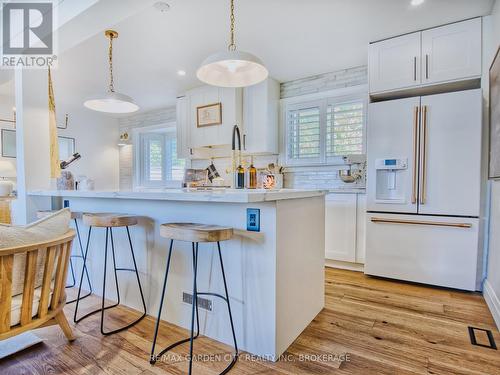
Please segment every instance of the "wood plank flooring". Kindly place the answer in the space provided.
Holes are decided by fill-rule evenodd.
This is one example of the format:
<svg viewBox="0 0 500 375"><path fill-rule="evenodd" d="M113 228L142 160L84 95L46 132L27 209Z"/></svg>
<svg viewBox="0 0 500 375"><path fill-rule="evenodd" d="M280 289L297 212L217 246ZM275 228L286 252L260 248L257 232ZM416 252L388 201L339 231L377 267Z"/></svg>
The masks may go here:
<svg viewBox="0 0 500 375"><path fill-rule="evenodd" d="M496 343L500 347L500 335L481 295L477 293L466 293L368 277L360 273L326 268L326 307L288 349L281 361L274 363L253 358L244 353L230 374L403 374L472 374L477 375L500 374L500 351L474 346L469 342L468 325L492 330ZM188 355L188 344L176 349L171 356L153 366L149 365L149 353L155 319L148 317L130 330L104 338L99 332L99 317L95 316L73 326L78 339L70 345L57 327L49 327L34 331L46 342L0 362L0 374L143 374L187 374L187 363L184 356ZM188 331L163 322L158 343L160 348L188 335ZM203 337L196 341L195 350L197 355L230 353L230 348ZM195 362L193 374L215 375L225 367L225 362L210 360L204 357ZM130 319L138 313L120 306L108 315L118 324ZM84 306L90 309L98 305L99 299L85 300ZM73 305L65 308L68 317L72 317Z"/></svg>

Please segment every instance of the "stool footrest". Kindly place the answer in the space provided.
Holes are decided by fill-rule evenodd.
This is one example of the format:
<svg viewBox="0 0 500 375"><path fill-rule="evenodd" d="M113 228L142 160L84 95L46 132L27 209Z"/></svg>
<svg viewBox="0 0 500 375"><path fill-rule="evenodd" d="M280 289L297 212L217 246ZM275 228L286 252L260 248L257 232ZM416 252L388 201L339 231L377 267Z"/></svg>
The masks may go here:
<svg viewBox="0 0 500 375"><path fill-rule="evenodd" d="M225 301L227 302L227 298L226 297L222 295L217 293L205 292L198 292L197 294L198 296L203 295L213 296L216 297L220 298Z"/></svg>
<svg viewBox="0 0 500 375"><path fill-rule="evenodd" d="M129 268L117 268L114 270L119 271L124 271L135 272L135 269Z"/></svg>

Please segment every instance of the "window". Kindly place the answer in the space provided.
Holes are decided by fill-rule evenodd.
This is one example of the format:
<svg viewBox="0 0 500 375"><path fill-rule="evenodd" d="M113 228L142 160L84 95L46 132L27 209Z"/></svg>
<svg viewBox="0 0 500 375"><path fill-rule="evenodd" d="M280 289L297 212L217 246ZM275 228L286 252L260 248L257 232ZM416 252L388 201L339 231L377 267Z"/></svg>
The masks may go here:
<svg viewBox="0 0 500 375"><path fill-rule="evenodd" d="M140 173L140 185L146 187L163 186L167 185L169 181L182 181L184 174L184 159L177 159L177 153L176 136L175 132L155 131L153 132L147 132L140 134L140 156L141 162L139 163Z"/></svg>
<svg viewBox="0 0 500 375"><path fill-rule="evenodd" d="M331 98L308 102L288 105L285 110L286 152L287 164L320 164L333 163L340 157L351 154L363 154L366 100L360 96L353 98Z"/></svg>

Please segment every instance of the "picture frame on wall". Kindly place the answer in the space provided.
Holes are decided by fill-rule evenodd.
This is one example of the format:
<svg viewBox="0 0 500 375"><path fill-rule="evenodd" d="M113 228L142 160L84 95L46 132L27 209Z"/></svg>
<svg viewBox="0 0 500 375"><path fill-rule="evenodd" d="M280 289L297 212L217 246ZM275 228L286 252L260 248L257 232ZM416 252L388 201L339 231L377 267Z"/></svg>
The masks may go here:
<svg viewBox="0 0 500 375"><path fill-rule="evenodd" d="M1 156L7 158L16 158L16 131L7 129L1 129Z"/></svg>
<svg viewBox="0 0 500 375"><path fill-rule="evenodd" d="M220 103L215 103L197 107L197 127L201 127L217 125L222 125L222 103L218 102Z"/></svg>
<svg viewBox="0 0 500 375"><path fill-rule="evenodd" d="M69 114L65 114L64 121L63 123L59 123L59 121L57 125L56 124L57 129L61 129L63 130L68 128Z"/></svg>
<svg viewBox="0 0 500 375"><path fill-rule="evenodd" d="M499 47L489 71L489 101L490 105L489 112L490 129L489 150L489 179L500 179L500 47Z"/></svg>

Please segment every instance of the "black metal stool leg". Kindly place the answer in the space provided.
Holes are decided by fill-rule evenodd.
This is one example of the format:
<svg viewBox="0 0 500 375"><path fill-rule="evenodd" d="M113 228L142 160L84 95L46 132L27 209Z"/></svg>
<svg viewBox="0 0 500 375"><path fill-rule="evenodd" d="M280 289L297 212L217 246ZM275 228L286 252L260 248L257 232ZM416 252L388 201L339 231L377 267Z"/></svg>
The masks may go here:
<svg viewBox="0 0 500 375"><path fill-rule="evenodd" d="M126 225L126 229L130 247L133 262L136 275L137 281L141 296L142 304L143 304L144 316L146 316L146 310L147 310L145 301L138 271L135 257L131 238L128 225L127 227Z"/></svg>
<svg viewBox="0 0 500 375"><path fill-rule="evenodd" d="M154 352L160 321L162 307L166 290L166 284L167 276L170 264L171 254L172 252L173 240L171 240L169 255L167 262L167 266L165 276L159 310L153 342L150 362L152 365L164 354L175 347L184 343L191 341L191 337L179 341L172 344L166 348L162 350L159 354L155 355ZM193 298L193 302L196 303L196 324L197 330L196 334L193 338L193 340L199 337L199 315L197 299L195 301ZM194 273L195 267L195 243L192 243L193 270Z"/></svg>
<svg viewBox="0 0 500 375"><path fill-rule="evenodd" d="M76 301L76 303L74 315L74 319L73 319L76 324L78 322L82 319L77 319L77 315L79 304L81 294L81 290L84 274L82 271ZM91 236L92 226L90 226L89 229L86 247L85 252L83 255L83 268L87 267L86 266L86 263L89 247Z"/></svg>
<svg viewBox="0 0 500 375"><path fill-rule="evenodd" d="M222 273L226 299L232 332L233 338L234 343L235 353L231 362L221 374L222 375L227 373L233 367L237 360L239 355L238 350L236 336L234 326L231 309L226 279L221 251L220 243L218 240L217 244L220 263Z"/></svg>
<svg viewBox="0 0 500 375"><path fill-rule="evenodd" d="M191 375L192 371L193 354L194 334L194 327L195 313L197 305L197 299L198 295L197 290L197 273L198 251L198 244L197 242L193 259L194 259L193 283L193 298L191 318L191 330L189 358L189 375Z"/></svg>
<svg viewBox="0 0 500 375"><path fill-rule="evenodd" d="M75 278L73 273L73 269L72 258L81 258L83 261L84 253L80 232L77 219L75 217L74 221L78 239L80 251L80 255L71 255L70 258L70 263L73 280L75 280ZM82 295L79 299L81 300L88 297L89 296L93 293L92 286L89 275L87 266L83 264L82 271L83 272L85 272L87 281L89 288L89 292L83 296ZM74 299L66 302L66 304L72 303L76 301L78 299ZM74 287L75 283L75 281L74 281L72 285L66 286L67 288L72 287Z"/></svg>

